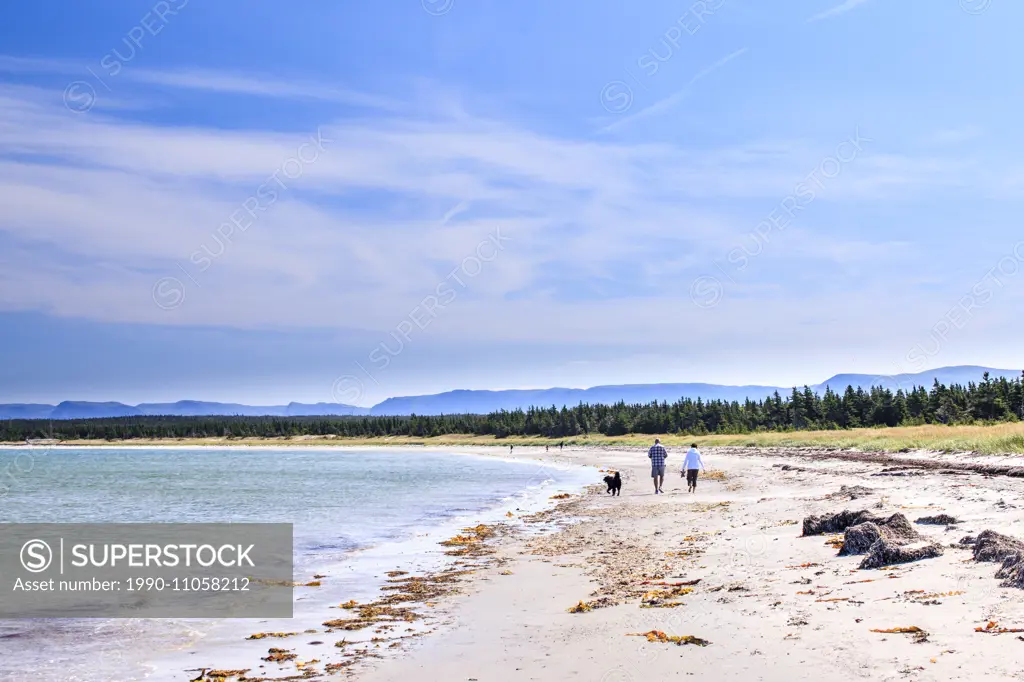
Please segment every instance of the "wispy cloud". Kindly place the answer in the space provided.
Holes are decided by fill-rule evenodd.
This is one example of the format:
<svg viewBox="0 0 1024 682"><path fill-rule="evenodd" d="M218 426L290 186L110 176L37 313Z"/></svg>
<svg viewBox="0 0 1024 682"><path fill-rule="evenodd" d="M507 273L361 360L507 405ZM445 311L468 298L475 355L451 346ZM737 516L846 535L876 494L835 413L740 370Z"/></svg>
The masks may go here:
<svg viewBox="0 0 1024 682"><path fill-rule="evenodd" d="M749 232L767 206L775 205L821 158L822 148L804 139L685 150L675 146L584 140L544 134L498 121L467 116L425 119L404 114L323 122L328 149L254 225L220 245L213 234L302 141L302 135L271 130L230 130L139 122L118 114L74 115L55 102L0 85L0 309L35 309L99 320L168 324L388 329L429 293L485 236L498 230L514 239L430 334L435 338L571 341L585 335L619 343L645 343L647 323L671 310L692 310L683 283L737 235ZM880 150L868 154L833 184L823 203L871 200L897 187L902 197L957 177L955 162L886 155ZM845 282L832 264L873 263L893 242L823 230L811 238L792 232L793 248L780 243L779 250L804 277L824 271L838 286ZM227 251L172 313L154 306L150 293L155 279L195 266L189 256L201 248ZM735 314L749 320L765 315L764 290L737 291ZM773 289L772 316L800 315L804 292ZM666 333L683 332L688 319L681 316ZM606 319L620 320L609 331Z"/></svg>
<svg viewBox="0 0 1024 682"><path fill-rule="evenodd" d="M667 111L692 94L692 87L700 80L711 74L729 62L747 52L748 48L744 47L731 53L694 75L687 83L685 87L640 111L622 118L602 128L600 132L607 133L624 127L641 119Z"/></svg>
<svg viewBox="0 0 1024 682"><path fill-rule="evenodd" d="M865 3L869 0L845 0L843 3L809 18L805 23L811 23L842 14L850 11Z"/></svg>
<svg viewBox="0 0 1024 682"><path fill-rule="evenodd" d="M143 85L203 91L222 94L300 100L314 100L388 111L399 111L404 103L389 98L297 79L285 80L245 74L194 69L162 70L127 68L118 74L117 79ZM43 75L86 76L94 74L86 68L94 67L85 60L49 59L6 55L0 55L0 72L16 75Z"/></svg>
<svg viewBox="0 0 1024 682"><path fill-rule="evenodd" d="M159 71L134 69L124 72L127 79L142 83L186 89L201 90L220 93L280 98L317 100L387 110L399 110L402 104L394 100L350 90L328 87L312 83L304 83L300 81L286 81L242 75L207 71Z"/></svg>

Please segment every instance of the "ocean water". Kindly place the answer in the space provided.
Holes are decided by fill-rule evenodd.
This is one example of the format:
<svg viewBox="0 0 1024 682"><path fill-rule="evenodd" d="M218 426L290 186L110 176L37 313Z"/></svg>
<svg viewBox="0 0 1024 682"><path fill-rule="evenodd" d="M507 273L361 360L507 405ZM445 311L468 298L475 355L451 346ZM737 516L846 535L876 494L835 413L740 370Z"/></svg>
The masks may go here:
<svg viewBox="0 0 1024 682"><path fill-rule="evenodd" d="M295 618L290 621L186 620L179 619L113 620L0 620L0 680L67 682L188 679L183 660L192 655L200 666L203 652L218 651L223 659L243 630L295 630L319 623L326 604L376 594L384 570L427 570L445 560L437 542L464 525L496 520L512 510L529 511L544 507L553 493L576 490L596 479L591 470L449 452L389 449L300 448L148 448L34 448L0 449L0 522L284 522L294 524L295 580L306 581L316 572L329 576L322 589L296 591Z"/></svg>

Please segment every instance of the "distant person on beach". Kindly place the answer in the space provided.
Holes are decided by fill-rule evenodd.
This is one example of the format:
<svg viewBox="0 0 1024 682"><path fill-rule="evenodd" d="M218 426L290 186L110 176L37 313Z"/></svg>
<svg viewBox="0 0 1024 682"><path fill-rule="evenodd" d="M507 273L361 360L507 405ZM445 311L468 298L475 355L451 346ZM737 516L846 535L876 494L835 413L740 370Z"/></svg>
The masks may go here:
<svg viewBox="0 0 1024 682"><path fill-rule="evenodd" d="M697 444L693 443L685 455L681 473L686 476L688 487L688 492L695 493L699 470L705 469L701 454L697 448Z"/></svg>
<svg viewBox="0 0 1024 682"><path fill-rule="evenodd" d="M652 469L652 477L654 484L656 494L662 493L662 486L664 482L667 453L666 449L660 444L660 439L656 438L654 444L649 449L648 456L651 461Z"/></svg>

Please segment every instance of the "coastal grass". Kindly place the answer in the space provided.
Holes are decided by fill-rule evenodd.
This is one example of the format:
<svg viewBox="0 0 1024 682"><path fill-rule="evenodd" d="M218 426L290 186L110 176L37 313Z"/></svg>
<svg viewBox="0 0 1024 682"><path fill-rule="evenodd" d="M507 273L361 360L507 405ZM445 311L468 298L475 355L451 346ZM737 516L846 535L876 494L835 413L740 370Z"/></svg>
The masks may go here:
<svg viewBox="0 0 1024 682"><path fill-rule="evenodd" d="M628 434L620 436L593 435L561 438L528 437L518 436L499 438L466 434L454 434L432 437L397 436L364 438L331 436L299 436L284 438L231 438L88 440L62 441L61 446L131 445L208 446L394 446L536 447L565 445L599 447L646 447L658 436L666 446L682 447L696 441L702 446L854 448L866 451L898 452L917 449L946 452L974 452L980 454L1024 454L1024 422L983 425L934 425L864 428L859 429L700 435L686 434Z"/></svg>

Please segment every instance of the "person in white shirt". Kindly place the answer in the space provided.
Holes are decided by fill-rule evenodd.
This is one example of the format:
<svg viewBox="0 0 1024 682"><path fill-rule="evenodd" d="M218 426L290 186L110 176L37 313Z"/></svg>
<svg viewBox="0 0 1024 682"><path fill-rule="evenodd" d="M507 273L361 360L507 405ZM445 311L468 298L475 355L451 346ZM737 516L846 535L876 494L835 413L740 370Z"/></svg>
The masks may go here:
<svg viewBox="0 0 1024 682"><path fill-rule="evenodd" d="M706 469L701 454L697 448L697 444L693 443L684 458L681 474L686 476L688 487L688 492L695 493L699 470Z"/></svg>

